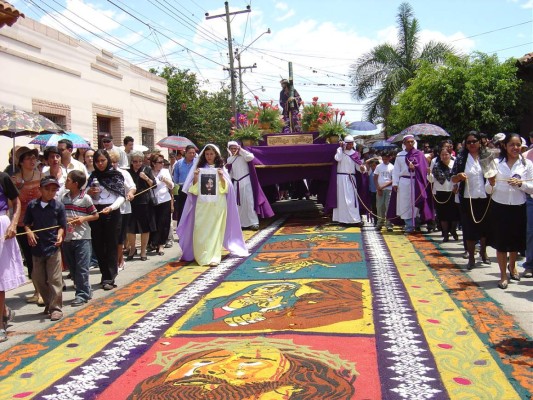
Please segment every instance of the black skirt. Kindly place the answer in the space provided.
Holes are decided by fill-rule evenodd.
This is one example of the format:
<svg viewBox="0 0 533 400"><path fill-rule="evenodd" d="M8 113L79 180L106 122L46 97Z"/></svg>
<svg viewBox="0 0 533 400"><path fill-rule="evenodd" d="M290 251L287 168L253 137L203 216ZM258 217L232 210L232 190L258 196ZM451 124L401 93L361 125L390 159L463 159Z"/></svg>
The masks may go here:
<svg viewBox="0 0 533 400"><path fill-rule="evenodd" d="M491 207L493 202L489 205L489 198L481 199L477 199L461 198L460 208L461 222L463 229L463 238L466 240L472 240L476 241L482 238L488 238L491 227L491 211L486 208ZM476 224L473 217L475 217Z"/></svg>
<svg viewBox="0 0 533 400"><path fill-rule="evenodd" d="M153 207L149 204L136 204L132 202L132 212L129 220L127 232L131 234L146 233L152 232L156 230L156 225L154 215Z"/></svg>
<svg viewBox="0 0 533 400"><path fill-rule="evenodd" d="M491 209L491 222L492 226L490 242L491 247L495 248L498 252L519 252L526 249L526 229L527 223L526 204L518 205L506 205L493 202Z"/></svg>
<svg viewBox="0 0 533 400"><path fill-rule="evenodd" d="M459 206L455 202L455 194L452 192L441 191L437 191L435 195L436 202L434 201L437 216L440 221L459 221Z"/></svg>

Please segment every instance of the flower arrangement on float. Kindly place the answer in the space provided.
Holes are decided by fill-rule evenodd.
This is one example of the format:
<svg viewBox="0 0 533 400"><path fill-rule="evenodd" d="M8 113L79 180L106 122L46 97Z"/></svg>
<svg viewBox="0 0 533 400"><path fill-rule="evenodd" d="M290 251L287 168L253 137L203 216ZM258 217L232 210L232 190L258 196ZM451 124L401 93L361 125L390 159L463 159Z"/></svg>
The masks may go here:
<svg viewBox="0 0 533 400"><path fill-rule="evenodd" d="M248 119L246 115L240 114L238 117L238 123L235 127L236 120L234 116L230 120L233 125L232 130L230 134L233 140L239 140L244 145L250 145L262 139L262 133L259 127L258 120L257 118L252 119Z"/></svg>
<svg viewBox="0 0 533 400"><path fill-rule="evenodd" d="M319 126L318 128L319 136L327 139L331 142L337 142L337 139L343 139L347 133L347 129L348 121L342 121L344 116L345 116L345 112L338 109L334 109L336 110L331 110L327 113L318 118L318 122Z"/></svg>
<svg viewBox="0 0 533 400"><path fill-rule="evenodd" d="M303 131L317 131L319 124L319 119L322 119L325 115L331 111L330 107L333 105L330 103L318 103L318 97L313 97L312 103L307 105L303 102L304 106L302 111L301 118Z"/></svg>
<svg viewBox="0 0 533 400"><path fill-rule="evenodd" d="M273 131L274 132L280 132L284 124L282 115L281 114L278 105L273 106L273 100L270 100L270 102L261 102L258 96L254 96L254 97L256 103L255 107L250 101L248 104L250 106L250 110L247 114L247 119L252 120L257 119L260 129Z"/></svg>

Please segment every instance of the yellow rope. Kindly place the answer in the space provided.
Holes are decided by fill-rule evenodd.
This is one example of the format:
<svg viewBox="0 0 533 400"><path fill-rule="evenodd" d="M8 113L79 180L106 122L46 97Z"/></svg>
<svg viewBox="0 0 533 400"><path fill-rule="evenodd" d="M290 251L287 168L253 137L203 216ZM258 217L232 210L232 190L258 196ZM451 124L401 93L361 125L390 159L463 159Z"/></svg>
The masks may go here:
<svg viewBox="0 0 533 400"><path fill-rule="evenodd" d="M30 230L29 232L25 232L17 233L16 236L18 236L25 235L31 232L32 233L59 228L62 226L60 225L55 225L57 226L53 226L39 229L35 230ZM154 184L154 185L146 189L135 194L134 197L135 197L148 191L156 187L157 185L158 184ZM102 210L96 213L100 214L104 211ZM72 221L67 223L67 224L71 224L75 221ZM76 218L76 220L78 219L80 218Z"/></svg>
<svg viewBox="0 0 533 400"><path fill-rule="evenodd" d="M443 202L438 201L433 191L434 186L432 182L431 185L431 190L432 196L435 202L439 204L443 205L449 202L449 201L454 193L455 192L451 191L449 197Z"/></svg>
<svg viewBox="0 0 533 400"><path fill-rule="evenodd" d="M473 209L473 207L471 195L468 182L468 179L465 180L465 185L467 189L468 193L469 199L470 208L473 222L477 224L481 223L483 221L487 214L490 206L491 200L491 196L494 190L495 189L491 186L492 190L488 197L489 201L488 200L487 206L483 215L479 221L476 221Z"/></svg>

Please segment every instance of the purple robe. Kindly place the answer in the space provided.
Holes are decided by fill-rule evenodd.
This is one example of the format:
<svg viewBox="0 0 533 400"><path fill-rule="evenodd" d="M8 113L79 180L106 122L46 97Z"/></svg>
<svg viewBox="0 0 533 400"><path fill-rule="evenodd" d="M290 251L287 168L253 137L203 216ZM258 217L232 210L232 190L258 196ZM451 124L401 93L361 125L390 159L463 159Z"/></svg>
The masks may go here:
<svg viewBox="0 0 533 400"><path fill-rule="evenodd" d="M428 167L427 160L423 152L414 148L412 148L405 156L405 160L406 164L412 163L415 167L414 171L415 179L411 179L412 184L414 184L414 189L415 207L419 209L420 217L420 221L423 222L434 220L434 213L432 208L431 195L427 182L427 171ZM389 207L387 211L387 218L391 220L392 223L399 225L400 218L397 217L396 211L397 193L393 191L390 198Z"/></svg>

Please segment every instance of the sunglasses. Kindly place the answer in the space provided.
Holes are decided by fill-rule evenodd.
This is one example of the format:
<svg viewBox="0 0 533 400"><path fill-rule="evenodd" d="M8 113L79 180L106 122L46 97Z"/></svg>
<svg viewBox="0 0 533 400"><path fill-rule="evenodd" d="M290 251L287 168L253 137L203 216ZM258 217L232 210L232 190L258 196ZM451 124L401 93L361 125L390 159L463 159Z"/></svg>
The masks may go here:
<svg viewBox="0 0 533 400"><path fill-rule="evenodd" d="M472 140L470 141L469 141L464 142L468 145L475 144L479 142L479 140Z"/></svg>
<svg viewBox="0 0 533 400"><path fill-rule="evenodd" d="M104 143L109 143L112 141L108 139L105 139L101 141Z"/></svg>

